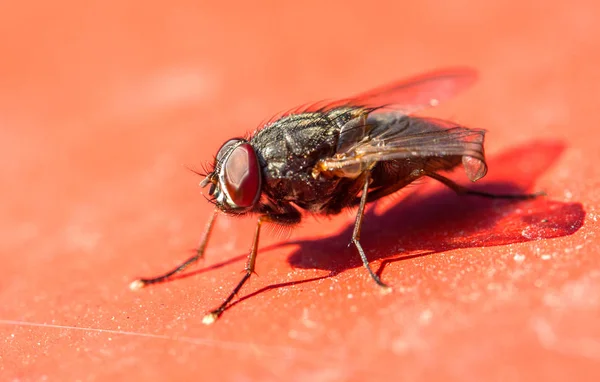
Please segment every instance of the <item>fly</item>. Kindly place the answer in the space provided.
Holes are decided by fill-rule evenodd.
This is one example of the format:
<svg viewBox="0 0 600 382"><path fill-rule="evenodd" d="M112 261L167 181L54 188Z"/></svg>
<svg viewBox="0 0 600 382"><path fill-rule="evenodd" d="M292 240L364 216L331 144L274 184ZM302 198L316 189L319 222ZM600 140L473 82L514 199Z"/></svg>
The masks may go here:
<svg viewBox="0 0 600 382"><path fill-rule="evenodd" d="M217 216L221 213L236 216L250 214L258 215L253 241L242 278L222 303L203 318L203 323L210 324L219 318L254 272L260 233L263 224L296 225L301 221L301 210L320 215L336 215L346 208L358 207L351 240L371 278L384 291L391 290L371 268L367 256L360 243L361 228L366 204L391 194L424 177L433 178L458 193L491 198L524 199L533 198L541 194L495 194L472 190L458 184L438 173L452 170L462 165L469 179L474 182L486 175L487 169L484 152L484 130L465 127L453 122L416 116L413 113L438 104L470 86L476 80L476 73L469 69L449 69L427 73L390 84L349 98L301 107L273 118L247 138L233 138L224 143L219 150L211 167L200 184L202 188L209 186L208 192L215 207L195 254L173 270L157 277L134 280L129 287L134 290L166 280L187 268L202 258Z"/></svg>

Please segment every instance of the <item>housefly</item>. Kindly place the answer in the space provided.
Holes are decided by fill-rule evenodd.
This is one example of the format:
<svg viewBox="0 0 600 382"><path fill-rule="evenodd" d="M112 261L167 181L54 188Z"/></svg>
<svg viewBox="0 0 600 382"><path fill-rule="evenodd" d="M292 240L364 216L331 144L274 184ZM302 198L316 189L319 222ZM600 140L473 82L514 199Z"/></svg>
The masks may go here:
<svg viewBox="0 0 600 382"><path fill-rule="evenodd" d="M301 221L301 210L320 215L336 215L346 208L358 207L351 240L371 278L386 292L390 289L371 268L367 256L360 243L360 234L366 204L391 194L424 177L435 179L458 193L493 198L528 199L539 194L508 195L494 194L468 189L439 174L463 166L467 176L473 182L485 176L487 169L484 153L484 130L468 128L452 122L412 115L417 111L433 106L465 89L476 80L474 70L457 68L431 72L396 82L349 98L304 106L274 117L247 138L233 138L224 143L218 151L210 170L200 184L202 188L209 187L208 192L215 207L195 254L176 268L158 277L138 279L129 286L136 289L165 280L182 271L202 258L217 216L221 212L230 215L258 214L255 233L243 276L233 290L218 307L203 317L204 324L213 323L229 307L232 300L254 272L260 233L264 224L295 225Z"/></svg>

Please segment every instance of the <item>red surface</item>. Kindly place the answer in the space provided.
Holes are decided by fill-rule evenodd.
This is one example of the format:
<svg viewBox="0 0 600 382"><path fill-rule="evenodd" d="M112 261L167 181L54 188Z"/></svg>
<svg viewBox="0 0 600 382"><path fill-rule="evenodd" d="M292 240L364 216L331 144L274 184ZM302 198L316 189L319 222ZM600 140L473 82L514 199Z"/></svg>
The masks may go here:
<svg viewBox="0 0 600 382"><path fill-rule="evenodd" d="M295 381L384 380L598 380L600 374L600 247L598 239L599 174L600 27L598 2L411 2L287 5L281 2L238 4L174 0L169 2L4 2L0 3L0 143L2 177L0 227L0 380L291 380ZM369 210L363 235L368 255L395 292L381 296L348 244L353 214L319 221L307 218L290 239L265 235L257 263L257 274L241 292L242 299L213 326L201 325L203 313L219 304L239 278L253 230L254 219L219 220L205 262L182 278L133 293L126 287L135 277L159 274L186 257L197 240L211 209L197 189L198 178L184 168L209 161L224 140L251 130L270 115L296 105L325 98L349 96L387 82L435 68L464 64L480 70L481 79L474 87L429 114L488 129L487 144L490 172L477 186L487 190L546 190L547 199L516 203L460 198L433 182L409 189Z"/></svg>

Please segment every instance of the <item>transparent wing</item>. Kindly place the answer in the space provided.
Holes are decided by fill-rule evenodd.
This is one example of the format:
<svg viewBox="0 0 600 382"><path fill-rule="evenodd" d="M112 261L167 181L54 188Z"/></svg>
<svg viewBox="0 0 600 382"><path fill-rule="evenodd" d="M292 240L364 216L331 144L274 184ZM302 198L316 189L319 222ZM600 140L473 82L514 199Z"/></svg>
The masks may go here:
<svg viewBox="0 0 600 382"><path fill-rule="evenodd" d="M353 174L367 167L374 162L407 158L461 156L464 167L469 178L474 181L484 176L487 171L483 147L485 131L478 129L471 129L446 121L430 118L412 117L396 113L389 114L376 114L368 117L367 124L372 127L367 136L352 145L346 145L342 151L338 151L335 157L322 161L321 168L327 171L332 171L338 173L346 171Z"/></svg>
<svg viewBox="0 0 600 382"><path fill-rule="evenodd" d="M379 87L349 98L331 102L318 103L310 106L308 111L322 111L344 106L353 106L377 109L392 109L408 114L437 105L441 102L449 99L473 84L477 78L477 71L467 68L448 68L440 70L428 72Z"/></svg>
<svg viewBox="0 0 600 382"><path fill-rule="evenodd" d="M270 124L282 118L290 115L315 112L324 113L340 108L346 107L361 108L371 112L379 112L385 109L392 109L405 114L410 114L429 107L436 106L441 102L449 99L470 86L477 80L477 73L473 68L448 68L427 72L391 83L362 93L352 97L336 100L327 100L300 106L274 115L267 120L263 121L262 126Z"/></svg>

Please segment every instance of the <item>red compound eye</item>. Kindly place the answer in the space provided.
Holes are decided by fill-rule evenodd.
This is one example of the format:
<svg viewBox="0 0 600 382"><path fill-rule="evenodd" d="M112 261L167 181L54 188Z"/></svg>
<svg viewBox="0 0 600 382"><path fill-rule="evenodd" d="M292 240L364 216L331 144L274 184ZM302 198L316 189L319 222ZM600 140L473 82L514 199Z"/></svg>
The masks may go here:
<svg viewBox="0 0 600 382"><path fill-rule="evenodd" d="M246 208L252 207L258 198L260 191L261 178L259 162L253 147L247 143L242 143L234 149L225 161L222 168L224 185L230 198L234 205L231 207Z"/></svg>

